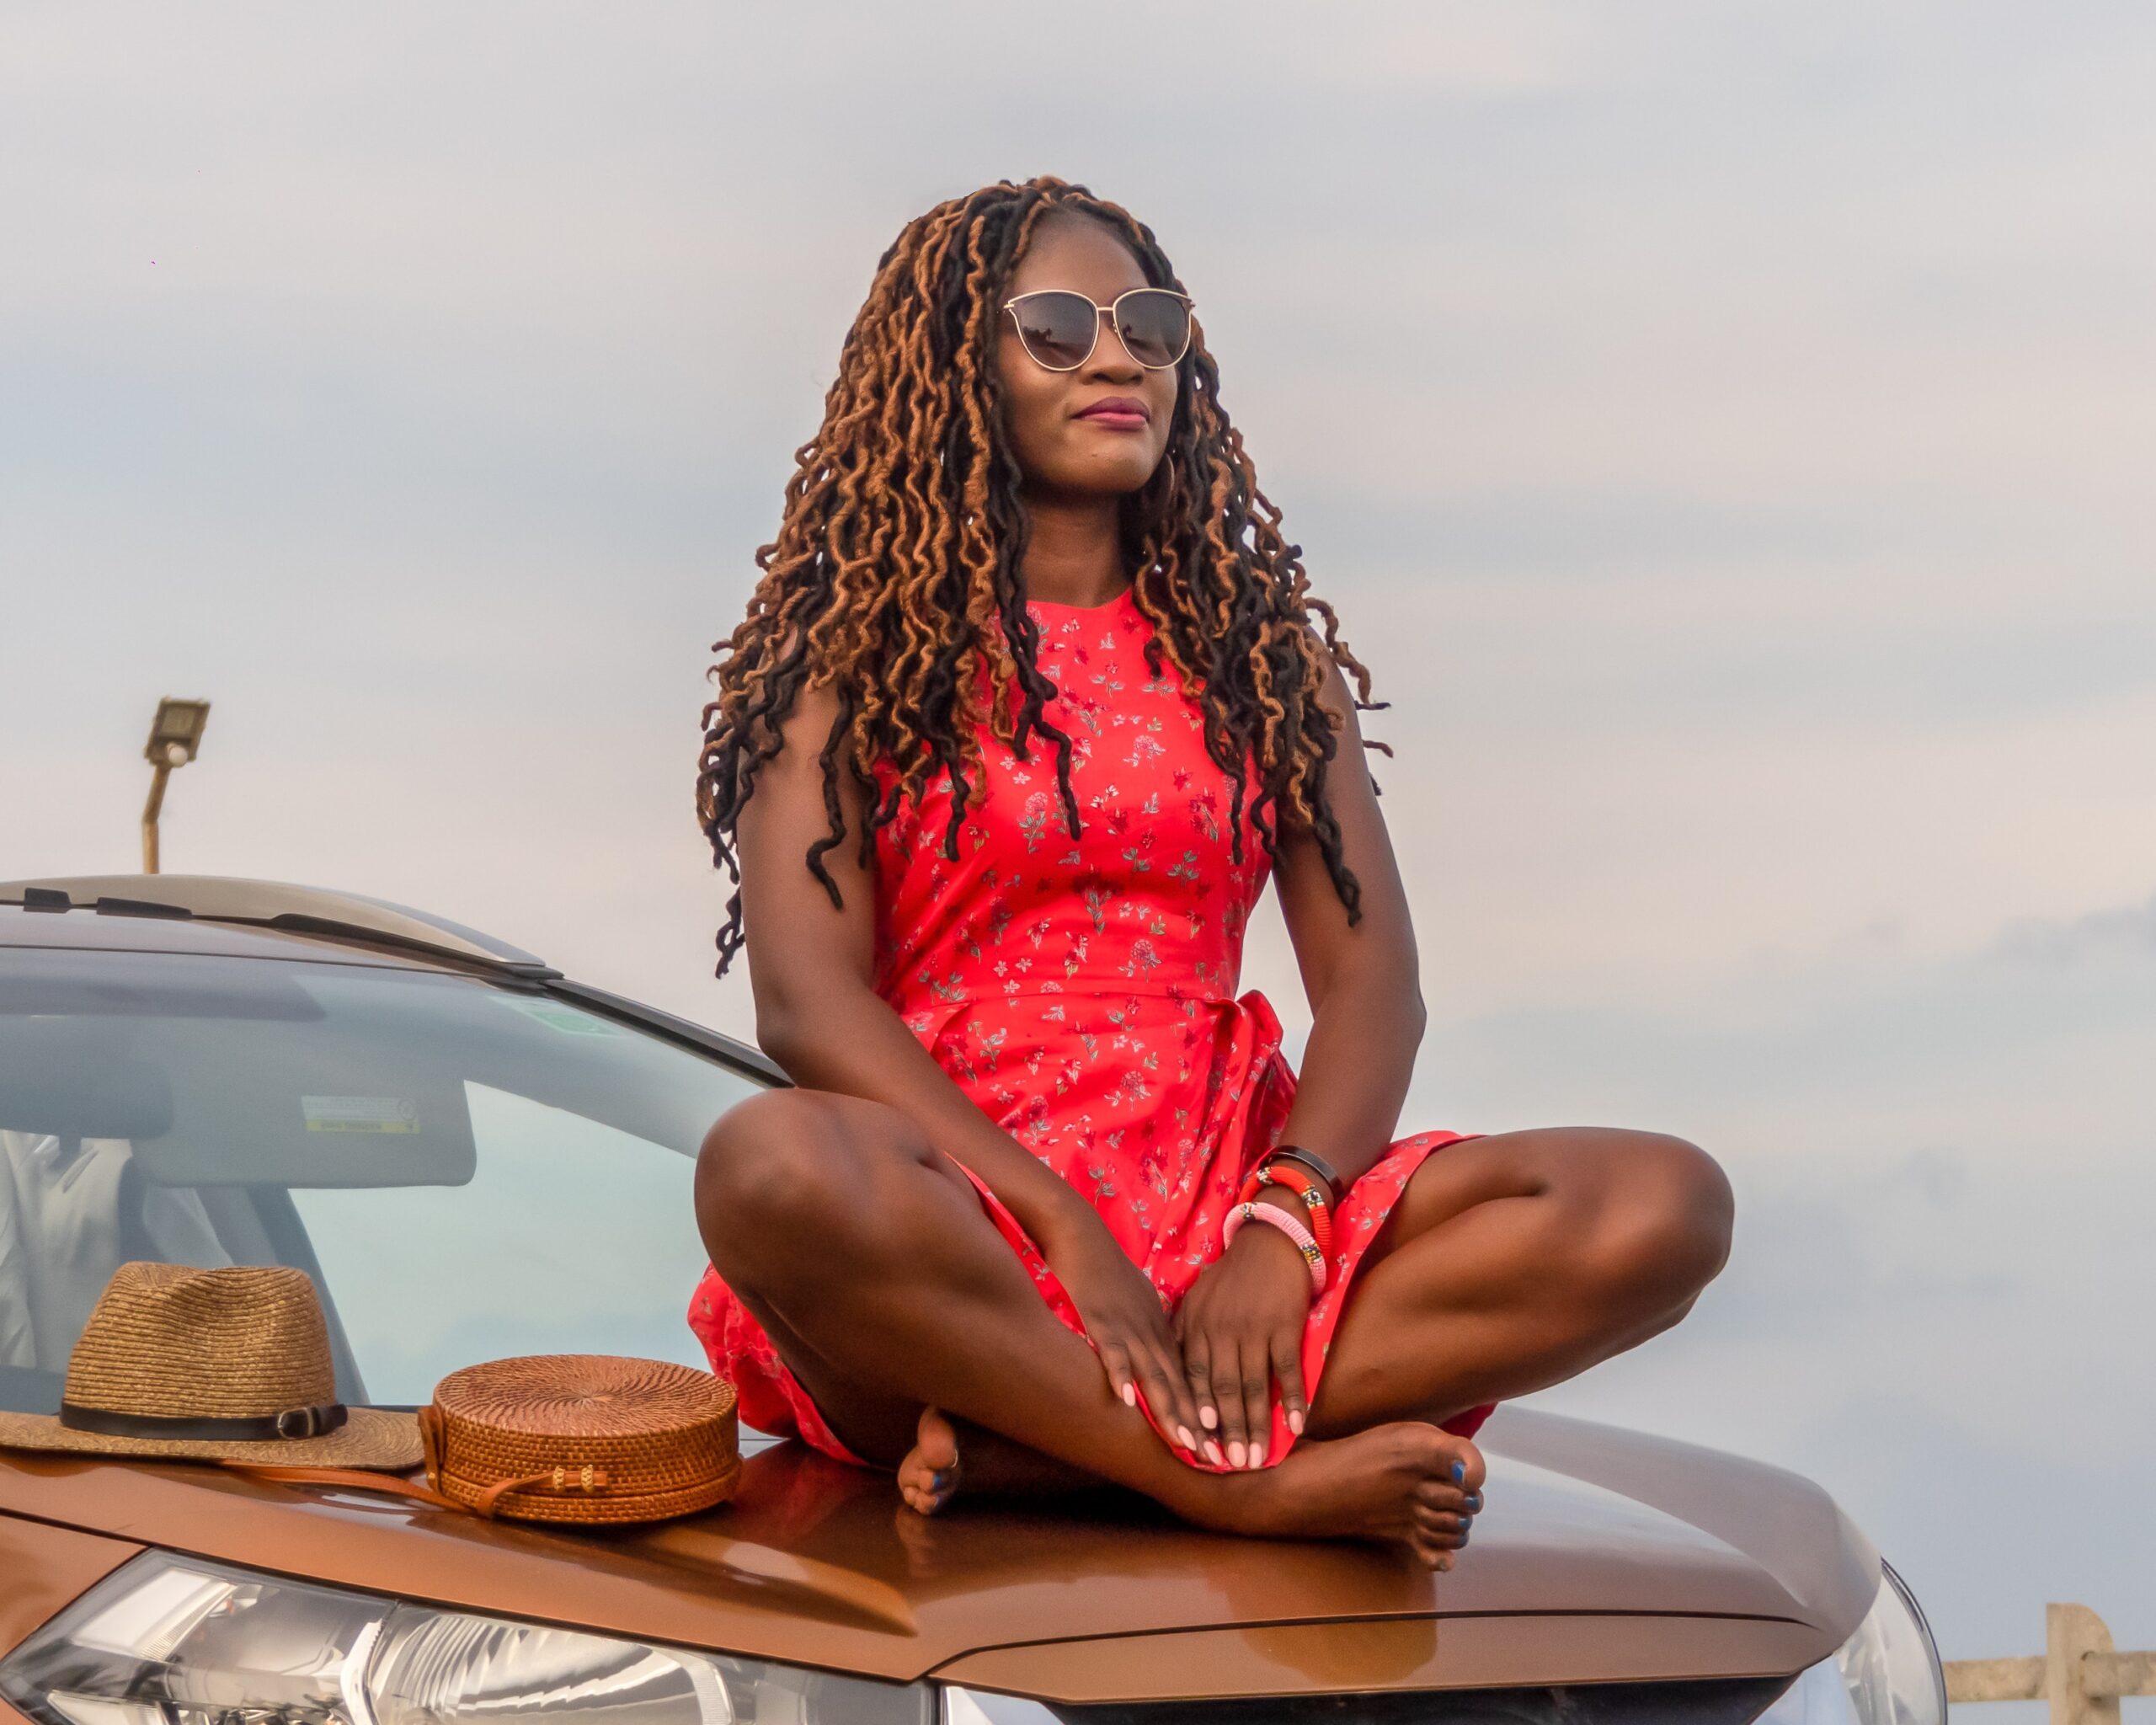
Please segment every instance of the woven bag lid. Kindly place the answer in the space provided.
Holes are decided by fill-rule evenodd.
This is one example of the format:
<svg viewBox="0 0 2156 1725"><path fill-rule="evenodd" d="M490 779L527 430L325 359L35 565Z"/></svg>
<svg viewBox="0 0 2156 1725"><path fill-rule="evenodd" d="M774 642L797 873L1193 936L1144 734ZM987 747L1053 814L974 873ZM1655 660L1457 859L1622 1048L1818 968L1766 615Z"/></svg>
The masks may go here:
<svg viewBox="0 0 2156 1725"><path fill-rule="evenodd" d="M441 1380L421 1418L430 1482L443 1494L483 1513L536 1520L596 1523L655 1520L705 1509L731 1496L740 1470L734 1394L730 1384L708 1373L665 1362L603 1355L567 1354L511 1358L467 1367Z"/></svg>

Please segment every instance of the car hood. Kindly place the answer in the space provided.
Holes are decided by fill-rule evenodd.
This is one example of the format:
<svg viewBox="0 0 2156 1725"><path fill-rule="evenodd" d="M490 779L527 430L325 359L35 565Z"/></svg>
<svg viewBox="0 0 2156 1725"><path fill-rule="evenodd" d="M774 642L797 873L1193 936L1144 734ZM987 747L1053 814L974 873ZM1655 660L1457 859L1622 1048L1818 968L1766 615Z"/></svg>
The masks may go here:
<svg viewBox="0 0 2156 1725"><path fill-rule="evenodd" d="M1879 1581L1876 1555L1818 1487L1791 1474L1705 1450L1529 1411L1506 1409L1485 1429L1491 1478L1472 1546L1452 1573L1434 1576L1390 1551L1346 1544L1267 1542L1203 1534L1134 1506L1031 1511L960 1505L930 1521L900 1508L887 1477L851 1470L787 1443L750 1457L735 1503L707 1514L641 1530L562 1531L478 1519L358 1491L272 1485L215 1469L14 1454L0 1461L0 1511L261 1568L455 1606L904 1680L928 1674L1074 1701L1179 1694L1772 1674L1796 1670L1831 1653L1865 1612Z"/></svg>

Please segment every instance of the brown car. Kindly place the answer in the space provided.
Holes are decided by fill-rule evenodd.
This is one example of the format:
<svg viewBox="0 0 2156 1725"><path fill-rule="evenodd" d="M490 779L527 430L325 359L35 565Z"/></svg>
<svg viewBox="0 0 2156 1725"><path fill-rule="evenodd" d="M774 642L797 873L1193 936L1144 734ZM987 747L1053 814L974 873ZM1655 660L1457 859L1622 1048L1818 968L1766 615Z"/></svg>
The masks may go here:
<svg viewBox="0 0 2156 1725"><path fill-rule="evenodd" d="M709 1514L640 1530L584 1532L489 1523L357 1491L261 1482L209 1467L0 1451L0 1725L1198 1725L1198 1722L1736 1722L1942 1725L1945 1703L1932 1640L1909 1594L1821 1489L1780 1470L1667 1440L1511 1407L1486 1426L1490 1504L1458 1569L1438 1577L1377 1547L1242 1540L1194 1531L1120 1496L1035 1510L960 1504L931 1521L903 1509L888 1478L841 1467L796 1444L752 1439L738 1500ZM51 1411L77 1331L111 1270L128 1259L297 1265L321 1291L345 1402L409 1407L455 1366L514 1353L600 1351L702 1363L682 1312L703 1260L689 1200L693 1152L718 1113L782 1075L753 1049L564 977L538 959L466 928L367 899L267 884L181 877L115 877L0 885L0 1407Z"/></svg>

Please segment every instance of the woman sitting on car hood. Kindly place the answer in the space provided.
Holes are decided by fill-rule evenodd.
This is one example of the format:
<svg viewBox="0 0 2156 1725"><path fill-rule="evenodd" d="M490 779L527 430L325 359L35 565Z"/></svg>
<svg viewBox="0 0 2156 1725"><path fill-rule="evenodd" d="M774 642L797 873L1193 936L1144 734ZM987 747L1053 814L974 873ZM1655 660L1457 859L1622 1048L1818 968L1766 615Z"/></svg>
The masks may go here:
<svg viewBox="0 0 2156 1725"><path fill-rule="evenodd" d="M709 1133L696 1177L699 1221L715 1268L695 1292L690 1318L751 1423L860 1465L895 1468L906 1503L933 1514L956 1493L1124 1485L1206 1526L1260 1535L1383 1538L1447 1568L1481 1504L1482 1461L1470 1438L1494 1402L1553 1384L1675 1323L1725 1260L1732 1205L1719 1167L1692 1144L1647 1132L1583 1128L1395 1135L1424 1023L1413 931L1358 728L1370 686L1257 483L1182 284L1148 227L1081 188L1044 178L947 201L909 224L883 257L794 477L747 617L723 646L702 756L699 808L718 861L736 875L719 967L748 946L760 1044L800 1087L743 1103ZM1289 1069L1273 1009L1236 985L1246 921L1270 879L1280 899L1313 1017L1300 1072Z"/></svg>

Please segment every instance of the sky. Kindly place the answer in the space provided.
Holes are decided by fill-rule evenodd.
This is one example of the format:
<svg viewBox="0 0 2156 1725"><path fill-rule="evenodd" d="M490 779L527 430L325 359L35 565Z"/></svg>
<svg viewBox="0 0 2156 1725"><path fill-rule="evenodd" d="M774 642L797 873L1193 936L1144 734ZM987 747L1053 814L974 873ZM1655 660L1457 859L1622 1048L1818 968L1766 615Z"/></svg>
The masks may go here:
<svg viewBox="0 0 2156 1725"><path fill-rule="evenodd" d="M745 984L710 975L721 891L691 809L708 646L731 628L876 257L910 215L984 181L1054 171L1127 204L1155 227L1192 291L1263 482L1391 707L1369 724L1398 752L1380 773L1416 911L1431 1023L1407 1121L1472 1130L1592 1122L1682 1132L1723 1159L1741 1199L1735 1261L1686 1326L1544 1402L1770 1458L1825 1482L1918 1587L1950 1657L2038 1652L2047 1599L2093 1605L2128 1646L2156 1645L2151 1374L2156 999L2156 13L2132 3L1416 4L691 6L9 7L0 31L0 877L134 868L147 718L162 694L214 700L203 756L173 782L165 867L342 886L436 910L536 949L575 975L748 1034ZM1246 979L1306 1023L1277 922L1254 934Z"/></svg>

